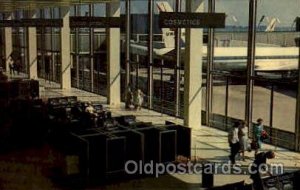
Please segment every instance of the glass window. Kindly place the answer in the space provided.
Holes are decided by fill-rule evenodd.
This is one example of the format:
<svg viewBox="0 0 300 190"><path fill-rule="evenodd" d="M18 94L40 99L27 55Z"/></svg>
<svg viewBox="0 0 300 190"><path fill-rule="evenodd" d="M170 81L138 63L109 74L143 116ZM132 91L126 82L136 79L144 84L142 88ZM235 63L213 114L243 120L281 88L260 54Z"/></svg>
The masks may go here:
<svg viewBox="0 0 300 190"><path fill-rule="evenodd" d="M294 21L298 14L300 6L298 0L293 0L286 2L275 0L263 0L258 1L257 20L256 46L255 59L255 65L254 82L256 85L253 91L253 97L259 105L253 108L256 114L252 116L254 123L258 116L265 120L264 124L271 136L270 143L289 148L294 148L294 140L295 127L296 103L298 80L298 50L294 40L298 34L294 31ZM281 11L283 10L290 10L288 11ZM258 100L260 97L261 101Z"/></svg>
<svg viewBox="0 0 300 190"><path fill-rule="evenodd" d="M105 17L106 15L106 4L104 3L96 3L98 4L94 4L94 15L92 16L101 17Z"/></svg>
<svg viewBox="0 0 300 190"><path fill-rule="evenodd" d="M60 17L60 9L56 7L54 8L53 9L53 18L55 19L59 19Z"/></svg>
<svg viewBox="0 0 300 190"><path fill-rule="evenodd" d="M44 18L49 19L51 18L51 8L45 8L44 11Z"/></svg>
<svg viewBox="0 0 300 190"><path fill-rule="evenodd" d="M75 6L71 6L70 9L70 16L75 16Z"/></svg>
<svg viewBox="0 0 300 190"><path fill-rule="evenodd" d="M225 28L221 28L215 29L214 48L213 70L212 110L211 123L217 127L226 130L233 125L234 122L238 120L244 120L245 116L246 77L247 54L248 34L248 24L249 2L248 0L234 1L226 1L216 0L216 12L222 13L226 13ZM206 68L207 63L204 63L204 68Z"/></svg>
<svg viewBox="0 0 300 190"><path fill-rule="evenodd" d="M90 16L89 7L89 5L85 4L87 5L79 5L78 7L80 14L79 12L79 16Z"/></svg>

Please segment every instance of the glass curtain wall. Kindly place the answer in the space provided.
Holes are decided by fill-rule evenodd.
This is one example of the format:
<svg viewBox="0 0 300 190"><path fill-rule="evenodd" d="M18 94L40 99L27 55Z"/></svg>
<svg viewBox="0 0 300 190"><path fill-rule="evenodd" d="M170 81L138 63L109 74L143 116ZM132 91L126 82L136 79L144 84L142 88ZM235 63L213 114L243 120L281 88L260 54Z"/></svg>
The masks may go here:
<svg viewBox="0 0 300 190"><path fill-rule="evenodd" d="M13 45L13 51L12 56L14 63L14 71L15 69L16 73L20 73L21 72L25 74L25 77L27 77L27 65L26 54L28 46L27 47L26 38L26 31L24 27L13 27L12 30L13 39L12 37ZM21 19L26 17L24 16L26 16L24 11L15 11L14 14L13 18L16 19Z"/></svg>
<svg viewBox="0 0 300 190"><path fill-rule="evenodd" d="M91 80L91 56L90 35L91 28L78 28L78 55L77 53L79 76L78 74L79 82L79 88L91 92L92 81ZM90 12L89 5L78 5L77 8L76 12L77 16L81 16L88 17L90 16Z"/></svg>
<svg viewBox="0 0 300 190"><path fill-rule="evenodd" d="M148 33L147 29L149 25L148 20L148 0L142 0L140 1L131 1L130 13L131 15L131 38L130 53L131 51L130 59L131 69L130 76L131 86L131 90L135 91L139 88L146 96L148 93L148 59L147 55L148 55L147 41ZM140 44L144 49L140 51L136 48L134 48L134 44ZM146 103L148 98L145 98Z"/></svg>
<svg viewBox="0 0 300 190"><path fill-rule="evenodd" d="M50 27L38 27L37 30L37 42L38 52L37 50L38 57L38 61L37 65L38 69L38 77L42 78L46 80L55 82L60 83L61 81L61 59L60 36L60 28ZM38 14L40 18L51 19L56 19L61 18L59 8L44 8L46 9L39 10L39 14Z"/></svg>
<svg viewBox="0 0 300 190"><path fill-rule="evenodd" d="M184 75L185 29L179 30L178 41L179 52L177 57L176 48L176 30L168 28L160 28L158 22L159 15L160 11L173 12L185 12L186 0L168 0L166 1L156 0L152 2L154 3L153 31L153 93L153 109L157 111L179 117L183 117L184 87ZM148 81L150 77L148 71L149 67L148 48L148 29L149 24L148 17L148 0L144 0L142 1L131 1L130 13L131 15L131 21L130 70L130 83L132 90L141 89L145 94L149 94L148 89ZM202 93L203 99L204 101L206 97L205 80L203 80L203 85L204 89ZM171 51L161 55L156 52L167 48ZM205 110L206 104L203 100L201 107ZM202 77L206 78L206 73L204 72ZM204 57L204 64L205 64L206 57ZM206 46L204 45L204 51L206 50ZM178 11L177 8L177 2L178 4Z"/></svg>
<svg viewBox="0 0 300 190"><path fill-rule="evenodd" d="M295 0L288 1L288 2L262 0L258 1L257 20L257 30L255 66L255 72L253 78L254 85L253 90L253 116L252 121L255 123L258 117L264 120L265 129L269 132L270 136L269 143L292 149L295 147L295 134L296 104L298 80L298 50L294 40L297 36L294 25L295 18L298 16L300 6L299 1Z"/></svg>
<svg viewBox="0 0 300 190"><path fill-rule="evenodd" d="M40 27L37 27L36 31L37 33L37 65L38 77L40 78L44 78L45 80L45 73L44 56L44 43L42 42L45 42L45 32L44 28ZM38 10L37 13L37 18L43 18L44 16L44 14L42 10Z"/></svg>
<svg viewBox="0 0 300 190"><path fill-rule="evenodd" d="M92 32L91 33L93 41L93 65L92 63L93 71L93 81L94 79L93 86L94 84L93 92L101 95L106 96L107 94L107 38L106 29L104 28L94 28ZM97 4L93 4L93 16L96 17L106 17L106 4L104 3L99 3Z"/></svg>
<svg viewBox="0 0 300 190"><path fill-rule="evenodd" d="M4 71L6 69L6 65L5 64L6 60L5 55L5 49L4 28L0 28L0 69L1 67ZM3 13L0 13L0 20L4 20L4 16Z"/></svg>
<svg viewBox="0 0 300 190"><path fill-rule="evenodd" d="M168 28L160 28L158 22L158 18L161 11L167 12L176 11L176 0L172 0L166 1L154 0L154 17L153 32L154 34L153 39L153 44L154 52L159 49L166 48L172 48L172 51L164 55L159 55L154 53L153 76L153 109L158 111L172 115L179 115L179 107L180 106L176 106L176 94L179 98L178 101L178 105L180 104L180 94L184 91L176 88L177 81L176 72L178 72L180 76L180 71L183 67L183 62L181 58L178 59L179 68L176 67L177 62L176 60L175 39L175 35L176 31ZM181 12L181 8L177 11ZM181 57L182 52L180 52L180 56ZM182 3L178 6L181 7ZM166 4L164 5L164 1ZM180 41L182 40L180 37ZM163 6L165 9L164 11ZM183 81L183 75L182 78Z"/></svg>
<svg viewBox="0 0 300 190"><path fill-rule="evenodd" d="M212 71L212 112L210 116L210 122L211 126L226 130L237 120L244 120L245 116L245 103L246 81L247 44L248 38L247 32L248 26L248 18L249 0L233 1L227 1L215 0L216 12L222 12L226 14L225 28L215 30L214 46L214 59Z"/></svg>
<svg viewBox="0 0 300 190"><path fill-rule="evenodd" d="M87 91L93 92L102 95L107 96L107 81L106 77L107 69L107 60L106 32L105 28L71 28L71 48L72 50L71 55L72 65L71 72L72 86ZM97 17L105 17L106 13L106 3L100 3L98 4L88 4L75 6L71 11L71 16L79 16L88 17L92 16Z"/></svg>
<svg viewBox="0 0 300 190"><path fill-rule="evenodd" d="M52 27L51 30L51 48L50 50L52 62L51 69L51 80L58 83L61 83L61 41L61 34L60 36L61 29L59 28ZM56 19L57 19L61 18L60 11L60 9L58 8L52 8L51 11L51 18Z"/></svg>
<svg viewBox="0 0 300 190"><path fill-rule="evenodd" d="M5 43L4 32L4 28L0 28L0 69L1 67L4 71L6 69L6 65L5 50ZM4 19L3 18L3 16L1 13L0 15L0 20Z"/></svg>
<svg viewBox="0 0 300 190"><path fill-rule="evenodd" d="M78 72L77 53L78 55L77 51L78 47L77 43L78 39L78 29L76 28L70 28L70 32L71 52L71 86L77 88L79 87ZM72 6L71 8L70 6L70 16L75 16L77 11L75 10L77 10L76 6Z"/></svg>

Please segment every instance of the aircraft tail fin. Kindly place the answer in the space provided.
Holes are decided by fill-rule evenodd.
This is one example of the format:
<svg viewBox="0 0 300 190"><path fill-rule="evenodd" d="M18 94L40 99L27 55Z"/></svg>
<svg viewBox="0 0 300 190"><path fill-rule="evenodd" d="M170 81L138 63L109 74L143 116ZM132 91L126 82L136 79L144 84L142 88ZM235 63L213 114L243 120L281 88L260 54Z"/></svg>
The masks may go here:
<svg viewBox="0 0 300 190"><path fill-rule="evenodd" d="M162 35L163 41L165 45L166 48L174 47L175 44L174 31L173 31L169 28L162 28ZM173 12L173 10L169 3L170 2L164 1L159 1L161 2L156 2L156 5L160 13L161 12Z"/></svg>
<svg viewBox="0 0 300 190"><path fill-rule="evenodd" d="M277 18L272 18L269 23L265 31L266 32L270 32L274 31L277 24L278 23L280 23L280 20Z"/></svg>
<svg viewBox="0 0 300 190"><path fill-rule="evenodd" d="M159 1L161 2L156 2L156 4L158 8L159 12L174 12L174 11L170 4L168 3L170 2L164 1Z"/></svg>

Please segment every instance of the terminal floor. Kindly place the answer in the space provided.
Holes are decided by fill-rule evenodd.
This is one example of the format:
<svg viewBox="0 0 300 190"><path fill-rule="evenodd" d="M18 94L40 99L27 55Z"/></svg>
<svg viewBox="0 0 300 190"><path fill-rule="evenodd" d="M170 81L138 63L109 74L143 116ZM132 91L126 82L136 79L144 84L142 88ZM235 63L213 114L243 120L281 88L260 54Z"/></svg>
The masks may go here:
<svg viewBox="0 0 300 190"><path fill-rule="evenodd" d="M75 189L73 188L65 188L55 183L48 177L52 171L43 171L50 168L63 166L61 162L64 158L45 144L40 146L26 150L22 150L0 156L0 189ZM228 161L229 149L227 141L227 134L226 132L204 126L193 129L193 144L192 151L193 157L202 160L207 160L212 162L227 163ZM200 189L202 181L201 175L191 174L179 175L181 174L173 174L171 175L164 175L157 178L150 177L120 182L100 187L85 188L88 189L181 189ZM76 89L65 90L61 90L57 84L52 82L50 83L40 79L40 95L42 99L46 99L50 97L69 96L76 96L83 101L97 101L106 104L106 98L98 95ZM123 104L119 107L110 107L106 105L107 108L111 110L114 116L135 114L138 120L148 122L152 122L156 124L164 124L165 119L180 124L184 122L180 119L145 109L138 111L133 111L125 110ZM274 150L276 154L276 158L267 163L282 163L287 171L296 170L300 169L300 153L295 152L265 144L263 146L263 150ZM241 175L219 174L214 176L214 184L217 186L244 180L248 183L252 183L248 175ZM237 163L247 167L253 160L253 152L250 153L246 152L246 161L237 160Z"/></svg>

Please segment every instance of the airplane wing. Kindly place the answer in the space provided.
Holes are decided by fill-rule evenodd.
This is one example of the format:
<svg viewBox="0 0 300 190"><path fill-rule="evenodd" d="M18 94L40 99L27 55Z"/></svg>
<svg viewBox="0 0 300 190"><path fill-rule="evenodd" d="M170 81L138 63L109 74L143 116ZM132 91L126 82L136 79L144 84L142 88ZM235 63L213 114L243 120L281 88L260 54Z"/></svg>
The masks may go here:
<svg viewBox="0 0 300 190"><path fill-rule="evenodd" d="M277 60L273 59L275 60L261 60L256 61L255 66L255 71L262 71L266 72L279 71L286 71L297 70L298 68L298 60L296 59L285 59Z"/></svg>
<svg viewBox="0 0 300 190"><path fill-rule="evenodd" d="M130 44L131 52L131 53L140 55L144 55L144 56L148 55L148 48L146 44L132 43ZM153 48L154 56L163 56L168 53L172 51L173 49L174 51L174 48L166 47L158 48L160 47L155 47ZM154 43L154 46L158 45Z"/></svg>

